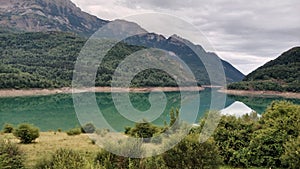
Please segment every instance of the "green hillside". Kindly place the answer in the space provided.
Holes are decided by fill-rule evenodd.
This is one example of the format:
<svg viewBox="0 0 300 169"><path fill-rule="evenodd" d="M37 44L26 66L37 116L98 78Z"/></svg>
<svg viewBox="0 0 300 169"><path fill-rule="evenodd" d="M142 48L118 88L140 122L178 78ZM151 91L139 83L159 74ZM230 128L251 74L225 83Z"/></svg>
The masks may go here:
<svg viewBox="0 0 300 169"><path fill-rule="evenodd" d="M71 86L71 82L73 77L73 71L75 62L81 49L85 43L86 39L72 33L54 32L17 33L2 31L0 34L0 88L4 89L4 88L8 89L12 88L16 89L27 88L58 88ZM109 52L101 64L98 69L96 81L96 86L109 86L114 72L119 63L127 56L143 48L122 43L119 43ZM176 82L166 73L159 70L147 70L140 73L132 80L133 86L177 86Z"/></svg>
<svg viewBox="0 0 300 169"><path fill-rule="evenodd" d="M274 60L271 61L262 66L245 77L242 82L233 83L228 86L228 89L251 90L266 90L281 91L296 92L300 92L300 47L295 47L285 52L280 56Z"/></svg>

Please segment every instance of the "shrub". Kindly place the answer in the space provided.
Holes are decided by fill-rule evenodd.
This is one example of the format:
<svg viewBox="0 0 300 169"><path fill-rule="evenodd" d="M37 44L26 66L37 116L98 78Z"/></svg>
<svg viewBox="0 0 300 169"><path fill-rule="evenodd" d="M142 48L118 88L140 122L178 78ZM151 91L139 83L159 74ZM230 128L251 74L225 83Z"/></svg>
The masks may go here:
<svg viewBox="0 0 300 169"><path fill-rule="evenodd" d="M42 159L39 163L38 162L34 168L37 169L87 169L89 168L87 160L83 157L77 152L72 150L64 149L59 149L52 155L50 159Z"/></svg>
<svg viewBox="0 0 300 169"><path fill-rule="evenodd" d="M3 169L20 169L24 168L24 155L17 145L9 142L4 141L0 141L0 168Z"/></svg>
<svg viewBox="0 0 300 169"><path fill-rule="evenodd" d="M124 132L131 136L139 138L143 138L143 141L148 143L149 142L151 141L151 137L153 137L153 135L161 132L161 129L158 127L157 127L150 123L145 120L144 119L142 123L136 123L134 127L132 128L126 127Z"/></svg>
<svg viewBox="0 0 300 169"><path fill-rule="evenodd" d="M94 125L92 123L89 123L85 124L85 125L81 127L81 132L84 133L94 133L96 129Z"/></svg>
<svg viewBox="0 0 300 169"><path fill-rule="evenodd" d="M251 120L248 116L244 116L240 118L233 116L222 116L218 125L213 135L214 139L215 140L221 156L223 161L225 164L237 167L248 167L249 161L246 156L248 154L244 152L248 149L246 149L249 145L253 134L256 122L255 120Z"/></svg>
<svg viewBox="0 0 300 169"><path fill-rule="evenodd" d="M154 156L142 159L141 158L140 168L147 169L166 169L168 168L165 163L161 155L157 156Z"/></svg>
<svg viewBox="0 0 300 169"><path fill-rule="evenodd" d="M162 154L163 160L164 158L165 163L168 168L201 168L199 169L208 168L212 168L210 169L218 168L221 163L220 157L215 144L213 140L209 140L203 143L200 143L199 140L198 135L189 135L184 139L172 149Z"/></svg>
<svg viewBox="0 0 300 169"><path fill-rule="evenodd" d="M162 142L162 138L163 140L162 136L161 136L157 134L155 135L151 138L151 143L157 144L161 144Z"/></svg>
<svg viewBox="0 0 300 169"><path fill-rule="evenodd" d="M108 133L111 131L108 129L96 129L95 133L98 135L101 135L99 136L103 137Z"/></svg>
<svg viewBox="0 0 300 169"><path fill-rule="evenodd" d="M66 130L67 135L72 136L76 135L80 135L82 132L81 133L81 128L74 128L72 129L71 129L67 131Z"/></svg>
<svg viewBox="0 0 300 169"><path fill-rule="evenodd" d="M287 152L286 148L290 148L287 143L290 140L295 140L300 134L300 125L299 121L300 117L300 106L291 103L286 101L275 101L268 107L266 111L262 116L262 117L259 121L262 127L258 130L253 133L251 141L249 145L249 150L248 154L252 155L250 160L253 166L266 167L276 168L277 167L283 167L282 155Z"/></svg>
<svg viewBox="0 0 300 169"><path fill-rule="evenodd" d="M6 133L12 133L14 129L13 125L11 124L5 124L3 127L3 132Z"/></svg>
<svg viewBox="0 0 300 169"><path fill-rule="evenodd" d="M14 136L16 136L19 140L20 138L21 143L28 144L32 142L39 137L39 129L36 127L30 124L20 124L17 129L15 129L14 133L13 131Z"/></svg>
<svg viewBox="0 0 300 169"><path fill-rule="evenodd" d="M284 148L285 146L285 152L281 157L281 161L285 168L295 169L299 168L300 164L300 134L297 139L293 139L285 143Z"/></svg>
<svg viewBox="0 0 300 169"><path fill-rule="evenodd" d="M106 149L98 153L94 161L95 163L96 164L108 169L115 168L139 168L140 163L140 159L138 158L128 158L131 157L139 157L143 155L144 151L142 147L142 143L131 138L127 140L118 142L119 143L106 143L104 146L105 148ZM123 156L121 156L115 155L119 154ZM114 152L115 154L111 153L112 152ZM110 150L110 152L106 150Z"/></svg>

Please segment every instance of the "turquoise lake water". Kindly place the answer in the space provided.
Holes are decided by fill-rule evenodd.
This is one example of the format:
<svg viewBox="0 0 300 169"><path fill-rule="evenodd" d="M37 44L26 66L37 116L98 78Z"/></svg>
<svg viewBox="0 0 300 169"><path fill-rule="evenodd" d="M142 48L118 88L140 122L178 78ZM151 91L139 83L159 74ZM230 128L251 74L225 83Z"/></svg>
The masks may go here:
<svg viewBox="0 0 300 169"><path fill-rule="evenodd" d="M2 126L6 123L11 123L15 125L22 123L30 123L39 127L42 131L55 130L59 129L66 130L80 125L74 108L72 96L71 94L56 94L58 95L24 97L0 98L0 126ZM119 114L114 104L110 93L96 93L96 99L98 106L107 122L117 131L124 131L124 127L134 125L134 122L128 120ZM260 97L234 96L227 96L225 106L226 107L237 101L243 102L246 105L257 112L261 114L272 101L277 100L283 100L283 98L275 97L270 97L266 98ZM152 122L159 125L163 125L164 121L169 121L169 111L173 108L181 109L181 96L179 92L165 92L167 103L163 113ZM130 93L130 100L132 104L137 110L144 111L148 110L151 106L148 100L149 93ZM211 96L210 93L211 89L207 89L204 91L200 92L200 107L197 113L197 121L203 116L206 111L210 109ZM193 104L193 96L190 98L183 101L185 105ZM94 113L95 110L87 105L83 108L87 112ZM300 104L300 99L286 99L295 103ZM217 97L223 98L224 94L219 93ZM182 115L188 119L189 117L189 113ZM95 119L87 118L86 120L91 122Z"/></svg>

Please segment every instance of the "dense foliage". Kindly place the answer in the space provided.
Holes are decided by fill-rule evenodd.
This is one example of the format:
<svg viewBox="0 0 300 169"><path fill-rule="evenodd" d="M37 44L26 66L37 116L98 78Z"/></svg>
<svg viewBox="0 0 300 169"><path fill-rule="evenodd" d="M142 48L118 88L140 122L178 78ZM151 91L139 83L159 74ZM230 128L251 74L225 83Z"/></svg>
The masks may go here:
<svg viewBox="0 0 300 169"><path fill-rule="evenodd" d="M219 168L219 165L222 163L216 146L214 141L213 140L209 140L203 143L199 143L199 135L195 135L191 134L184 139L172 149L162 154L162 156L166 164L167 168L184 168L189 169L196 168L203 169L208 168L212 169Z"/></svg>
<svg viewBox="0 0 300 169"><path fill-rule="evenodd" d="M4 140L0 141L0 168L3 169L21 169L25 168L24 165L25 157L23 153L17 145L12 143L8 141L2 141Z"/></svg>
<svg viewBox="0 0 300 169"><path fill-rule="evenodd" d="M82 128L76 127L77 128L70 129L66 131L67 135L71 136L78 135L82 133Z"/></svg>
<svg viewBox="0 0 300 169"><path fill-rule="evenodd" d="M16 89L27 88L58 88L71 86L71 82L73 77L73 71L75 62L81 49L85 43L86 39L70 33L54 32L17 33L2 31L0 34L0 88L12 88ZM144 48L142 47L127 45L123 43L119 43L109 51L107 55L98 68L95 84L97 86L111 86L112 75L119 64L127 55ZM136 75L132 82L132 86L177 86L176 82L166 73L162 71L154 69L148 69Z"/></svg>
<svg viewBox="0 0 300 169"><path fill-rule="evenodd" d="M248 75L245 78L242 82L231 83L228 87L229 89L250 90L262 90L279 91L300 92L300 47L295 47L284 53L276 59L269 62L264 65Z"/></svg>
<svg viewBox="0 0 300 169"><path fill-rule="evenodd" d="M240 167L246 167L253 166L260 167L283 168L297 168L295 164L300 163L296 159L300 156L294 151L298 149L297 144L298 146L297 140L300 134L300 106L284 101L278 101L271 104L259 120L254 116L248 116L238 119L235 117L222 117L220 122L213 136L217 144L224 163L228 165Z"/></svg>
<svg viewBox="0 0 300 169"><path fill-rule="evenodd" d="M38 169L88 169L90 168L86 159L79 153L75 151L66 149L59 149L52 155L50 159L43 159L33 168Z"/></svg>
<svg viewBox="0 0 300 169"><path fill-rule="evenodd" d="M16 136L19 140L20 138L21 143L28 144L32 142L39 137L39 129L36 127L30 124L27 124L23 123L25 124L21 124L18 126L19 127L15 129L13 133L15 137Z"/></svg>
<svg viewBox="0 0 300 169"><path fill-rule="evenodd" d="M14 129L13 125L11 124L4 124L3 128L3 132L6 133L12 133Z"/></svg>
<svg viewBox="0 0 300 169"><path fill-rule="evenodd" d="M126 127L125 130L125 134L132 136L132 137L143 138L143 141L146 142L150 142L150 139L157 133L163 132L161 127L158 127L144 120L140 123L136 123L134 127Z"/></svg>

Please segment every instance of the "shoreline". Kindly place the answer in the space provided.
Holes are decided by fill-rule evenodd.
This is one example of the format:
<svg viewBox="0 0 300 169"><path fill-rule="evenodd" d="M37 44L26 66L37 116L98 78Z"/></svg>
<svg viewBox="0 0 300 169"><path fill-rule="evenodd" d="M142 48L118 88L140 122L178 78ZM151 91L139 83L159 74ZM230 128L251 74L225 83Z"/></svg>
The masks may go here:
<svg viewBox="0 0 300 169"><path fill-rule="evenodd" d="M233 90L221 89L217 91L219 92L231 95L244 96L260 96L264 97L273 96L277 96L281 97L286 98L300 99L300 93L287 92L269 91L257 91L239 90Z"/></svg>
<svg viewBox="0 0 300 169"><path fill-rule="evenodd" d="M154 91L173 92L180 91L180 87L151 87L131 88L120 88L102 87L82 88L74 89L70 87L63 87L65 88L51 89L19 89L21 90L13 89L1 89L0 92L0 98L11 97L32 96L42 96L58 94L67 94L76 93L93 92L97 92L95 93L102 92L131 92L142 93ZM202 87L183 87L182 86L181 91L202 91L206 88Z"/></svg>

